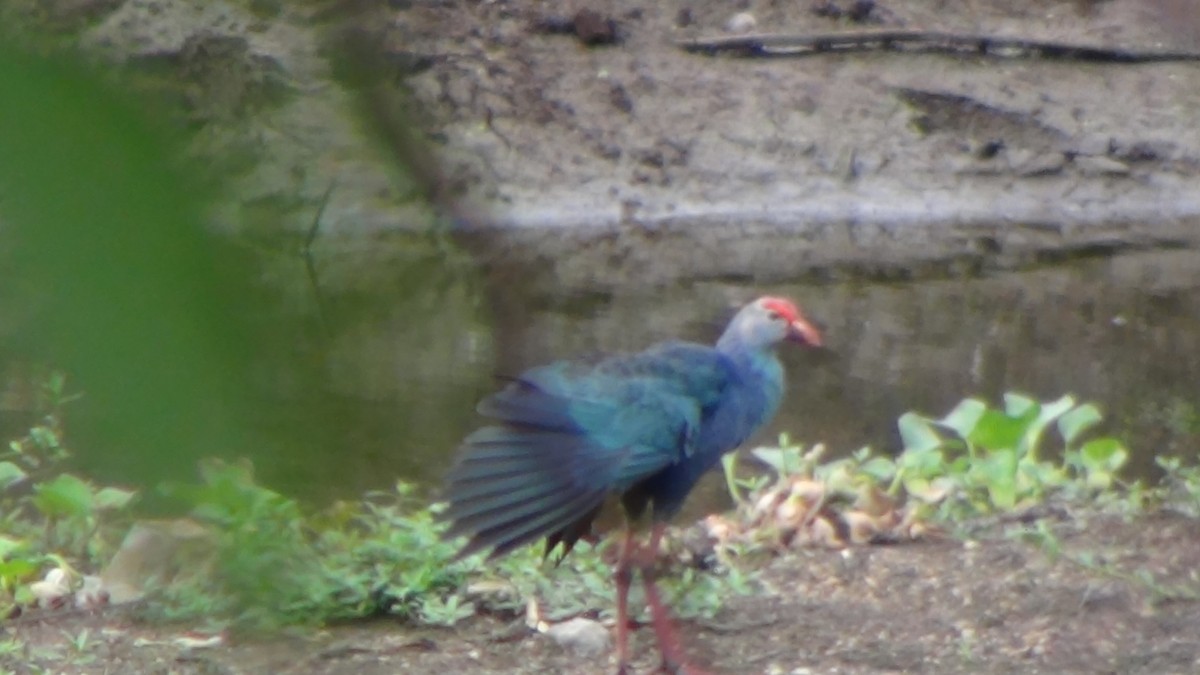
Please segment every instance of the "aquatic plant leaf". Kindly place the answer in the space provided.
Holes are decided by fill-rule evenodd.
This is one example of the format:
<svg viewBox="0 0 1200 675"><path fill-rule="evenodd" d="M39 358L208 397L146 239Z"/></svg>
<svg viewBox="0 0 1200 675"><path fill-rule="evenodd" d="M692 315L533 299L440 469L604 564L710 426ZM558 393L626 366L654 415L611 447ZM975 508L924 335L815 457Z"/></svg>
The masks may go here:
<svg viewBox="0 0 1200 675"><path fill-rule="evenodd" d="M986 403L977 399L969 398L962 401L938 423L956 432L961 438L968 438L987 409Z"/></svg>
<svg viewBox="0 0 1200 675"><path fill-rule="evenodd" d="M1120 441L1113 438L1103 438L1090 441L1081 448L1080 457L1082 464L1088 472L1099 471L1114 473L1120 470L1128 460L1128 452Z"/></svg>
<svg viewBox="0 0 1200 675"><path fill-rule="evenodd" d="M929 420L913 412L907 412L898 419L898 426L902 441L906 452L922 452L936 449L942 445L942 439L934 429Z"/></svg>
<svg viewBox="0 0 1200 675"><path fill-rule="evenodd" d="M1059 418L1057 424L1059 430L1068 446L1073 445L1081 435L1099 423L1102 419L1100 412L1093 404L1088 403L1079 406Z"/></svg>
<svg viewBox="0 0 1200 675"><path fill-rule="evenodd" d="M977 464L979 472L983 479L993 507L1002 510L1011 510L1017 502L1017 490L1016 486L1017 468L1017 453L1015 448L1009 447L995 450L991 452Z"/></svg>
<svg viewBox="0 0 1200 675"><path fill-rule="evenodd" d="M896 462L892 459L887 457L876 456L860 464L858 468L864 474L879 482L885 482L891 480L894 476L897 470Z"/></svg>
<svg viewBox="0 0 1200 675"><path fill-rule="evenodd" d="M1026 434L1035 418L1036 410L1027 408L1022 417L1013 417L995 410L987 410L980 418L968 440L978 447L993 451L1009 449L1016 449Z"/></svg>
<svg viewBox="0 0 1200 675"><path fill-rule="evenodd" d="M750 452L757 459L767 465L781 475L785 474L786 468L786 462L784 458L784 451L779 448L757 447Z"/></svg>
<svg viewBox="0 0 1200 675"><path fill-rule="evenodd" d="M1021 394L1012 392L1004 393L1005 412L1012 417L1021 417L1040 405L1036 400Z"/></svg>

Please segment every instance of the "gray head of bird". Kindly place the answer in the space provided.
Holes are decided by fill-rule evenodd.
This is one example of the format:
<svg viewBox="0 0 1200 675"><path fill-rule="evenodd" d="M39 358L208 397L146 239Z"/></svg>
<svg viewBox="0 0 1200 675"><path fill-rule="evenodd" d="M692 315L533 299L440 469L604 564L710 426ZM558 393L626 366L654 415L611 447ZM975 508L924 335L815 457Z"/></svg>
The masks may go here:
<svg viewBox="0 0 1200 675"><path fill-rule="evenodd" d="M722 338L723 343L732 340L745 347L769 347L786 340L810 347L822 347L822 337L816 327L807 320L799 308L789 299L773 296L764 296L745 306L734 317Z"/></svg>

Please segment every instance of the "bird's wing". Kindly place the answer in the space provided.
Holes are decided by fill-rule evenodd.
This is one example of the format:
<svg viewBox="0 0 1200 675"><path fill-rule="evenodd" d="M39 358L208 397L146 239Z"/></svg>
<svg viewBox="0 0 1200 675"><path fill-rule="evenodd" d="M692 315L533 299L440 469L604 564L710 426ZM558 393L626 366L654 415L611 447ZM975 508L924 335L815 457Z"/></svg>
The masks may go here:
<svg viewBox="0 0 1200 675"><path fill-rule="evenodd" d="M471 538L463 554L492 547L494 556L545 536L554 537L597 510L609 493L619 492L690 454L706 410L716 403L733 370L717 351L699 345L669 343L635 355L613 357L596 363L560 362L528 371L503 390L483 400L478 410L498 423L473 433L464 442L458 463L448 475L446 519L453 521L449 535L467 535Z"/></svg>
<svg viewBox="0 0 1200 675"><path fill-rule="evenodd" d="M726 357L710 347L684 342L669 342L637 354L614 356L594 364L562 362L527 371L517 381L517 385L487 399L480 405L480 413L507 422L583 435L610 460L612 485L617 491L670 463L678 462L691 454L704 417L717 404L736 372Z"/></svg>

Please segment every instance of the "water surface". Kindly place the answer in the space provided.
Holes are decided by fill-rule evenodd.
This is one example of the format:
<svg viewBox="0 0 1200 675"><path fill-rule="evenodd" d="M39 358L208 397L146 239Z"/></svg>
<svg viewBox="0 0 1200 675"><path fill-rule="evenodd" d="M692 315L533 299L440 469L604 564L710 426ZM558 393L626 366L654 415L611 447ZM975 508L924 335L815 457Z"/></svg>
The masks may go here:
<svg viewBox="0 0 1200 675"><path fill-rule="evenodd" d="M679 337L708 343L740 304L763 293L790 295L824 328L828 350L783 349L790 389L777 419L759 440L767 443L783 430L805 443L825 442L834 454L870 445L882 452L898 452L895 418L912 409L939 416L967 395L993 399L1012 389L1048 399L1066 393L1101 403L1113 431L1126 436L1134 452L1133 473L1150 477L1154 453L1194 454L1200 431L1188 422L1200 395L1200 255L1183 250L1135 253L975 277L892 283L853 282L757 285L704 282L583 295L486 282L464 267L418 275L375 275L352 290L327 287L319 314L300 267L274 281L288 290L262 293L255 299L259 339L236 402L241 441L221 447L120 447L104 434L110 399L92 394L71 407L68 425L83 469L101 480L152 486L164 480L192 480L201 456L249 456L266 484L317 504L391 486L399 478L434 488L452 459L457 441L480 422L472 407L505 376L552 359L600 352L637 350L657 340ZM723 504L720 490L710 482L691 506L696 510Z"/></svg>

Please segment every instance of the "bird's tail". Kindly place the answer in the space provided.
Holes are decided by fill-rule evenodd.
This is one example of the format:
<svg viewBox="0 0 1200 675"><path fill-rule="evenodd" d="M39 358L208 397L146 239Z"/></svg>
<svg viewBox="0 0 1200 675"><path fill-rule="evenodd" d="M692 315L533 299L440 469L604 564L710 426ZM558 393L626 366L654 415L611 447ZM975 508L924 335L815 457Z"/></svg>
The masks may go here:
<svg viewBox="0 0 1200 675"><path fill-rule="evenodd" d="M498 557L522 545L546 537L550 547L561 541L567 550L587 531L588 525L603 504L616 478L617 454L590 441L563 408L562 400L520 384L485 400L480 411L502 422L479 430L464 440L457 463L448 474L444 496L450 505L441 517L451 523L446 537L466 536L468 540L458 557L491 548L491 557Z"/></svg>

